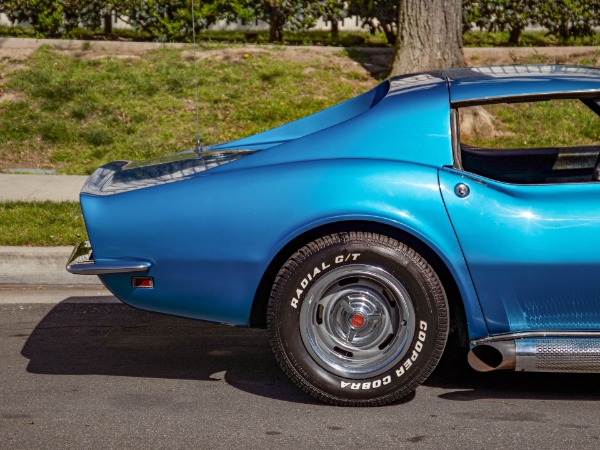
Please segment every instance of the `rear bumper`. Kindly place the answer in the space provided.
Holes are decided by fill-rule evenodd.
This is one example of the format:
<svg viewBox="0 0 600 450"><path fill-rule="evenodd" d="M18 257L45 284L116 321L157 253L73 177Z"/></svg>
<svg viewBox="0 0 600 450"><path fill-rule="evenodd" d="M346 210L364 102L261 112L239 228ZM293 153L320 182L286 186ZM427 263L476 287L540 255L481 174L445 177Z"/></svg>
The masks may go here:
<svg viewBox="0 0 600 450"><path fill-rule="evenodd" d="M89 241L81 241L74 249L67 263L66 270L72 274L91 275L97 275L117 273L140 272L144 272L150 269L151 263L143 261L94 261L93 254Z"/></svg>

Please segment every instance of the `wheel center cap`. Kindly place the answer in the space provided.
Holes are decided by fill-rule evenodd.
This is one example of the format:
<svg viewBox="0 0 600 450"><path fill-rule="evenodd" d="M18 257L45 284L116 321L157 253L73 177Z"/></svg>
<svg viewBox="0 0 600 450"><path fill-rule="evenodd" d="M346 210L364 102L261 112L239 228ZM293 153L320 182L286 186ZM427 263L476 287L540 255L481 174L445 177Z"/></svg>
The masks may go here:
<svg viewBox="0 0 600 450"><path fill-rule="evenodd" d="M351 319L351 323L355 328L359 328L363 326L365 322L365 319L362 315L358 314L354 314Z"/></svg>

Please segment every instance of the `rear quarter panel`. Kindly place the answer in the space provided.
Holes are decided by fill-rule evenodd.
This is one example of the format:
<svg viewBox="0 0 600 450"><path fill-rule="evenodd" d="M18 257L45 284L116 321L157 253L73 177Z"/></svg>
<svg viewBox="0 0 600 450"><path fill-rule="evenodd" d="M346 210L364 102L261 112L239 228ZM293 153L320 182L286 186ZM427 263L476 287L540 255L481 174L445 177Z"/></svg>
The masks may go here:
<svg viewBox="0 0 600 450"><path fill-rule="evenodd" d="M471 336L487 335L479 306L459 247L441 198L437 170L430 167L395 161L341 159L290 163L213 173L187 180L105 197L82 195L82 205L96 259L128 258L149 260L153 265L148 274L156 279L154 289L132 289L129 275L114 274L100 277L109 289L125 302L144 309L236 325L247 325L254 296L262 276L275 255L293 238L316 226L350 220L366 220L389 224L412 234L430 246L450 267L463 297Z"/></svg>

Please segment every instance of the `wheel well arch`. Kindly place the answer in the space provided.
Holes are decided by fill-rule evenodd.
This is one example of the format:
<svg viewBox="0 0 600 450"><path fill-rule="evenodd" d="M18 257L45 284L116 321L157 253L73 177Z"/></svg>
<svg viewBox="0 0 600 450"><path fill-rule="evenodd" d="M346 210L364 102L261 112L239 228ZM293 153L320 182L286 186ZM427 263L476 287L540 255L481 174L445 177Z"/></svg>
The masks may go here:
<svg viewBox="0 0 600 450"><path fill-rule="evenodd" d="M266 328L266 313L271 287L279 270L292 254L311 241L328 234L349 231L359 231L376 233L388 236L406 244L414 249L425 258L437 273L446 292L451 317L450 330L458 340L458 344L462 347L468 345L468 337L466 315L461 295L455 280L446 264L431 247L413 235L393 226L377 222L361 221L346 221L331 223L316 227L305 232L294 238L283 247L272 260L262 277L253 300L249 323L250 327Z"/></svg>

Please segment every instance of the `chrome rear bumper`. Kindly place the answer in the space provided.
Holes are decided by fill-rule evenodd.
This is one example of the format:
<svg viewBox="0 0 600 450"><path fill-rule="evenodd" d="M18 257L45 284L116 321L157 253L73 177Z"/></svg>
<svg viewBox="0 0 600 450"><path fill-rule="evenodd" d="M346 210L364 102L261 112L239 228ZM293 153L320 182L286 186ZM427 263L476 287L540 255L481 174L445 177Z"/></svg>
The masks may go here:
<svg viewBox="0 0 600 450"><path fill-rule="evenodd" d="M66 270L72 274L91 275L96 275L116 273L143 272L150 269L152 263L141 261L106 261L98 262L93 259L93 253L89 241L81 241L74 249L67 263Z"/></svg>

